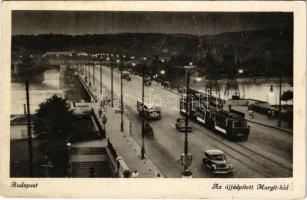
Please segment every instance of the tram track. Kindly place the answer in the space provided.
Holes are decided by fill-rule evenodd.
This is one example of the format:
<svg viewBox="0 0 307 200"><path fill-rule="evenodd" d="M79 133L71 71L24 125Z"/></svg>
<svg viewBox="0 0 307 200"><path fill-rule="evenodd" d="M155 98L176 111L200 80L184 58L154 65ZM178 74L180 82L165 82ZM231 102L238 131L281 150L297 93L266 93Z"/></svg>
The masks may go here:
<svg viewBox="0 0 307 200"><path fill-rule="evenodd" d="M198 130L201 133L203 133L205 128L208 131L205 135L218 143L222 145L217 145L218 148L222 148L230 157L245 165L251 169L261 174L265 177L290 177L292 174L292 168L284 164L273 159L268 156L239 142L224 140L221 135L218 135L211 130L203 126L198 123L194 122L194 124L197 124ZM153 85L161 90L167 92L171 92L156 85ZM136 96L135 92L129 88L132 96ZM234 152L232 154L228 152ZM231 144L228 143L231 142Z"/></svg>
<svg viewBox="0 0 307 200"><path fill-rule="evenodd" d="M205 135L207 136L211 139L223 145L224 148L228 155L231 157L248 166L259 173L264 175L266 177L274 177L279 176L280 172L280 170L281 170L286 173L292 172L292 170L284 166L282 166L277 162L266 156L264 156L258 152L243 145L238 142L227 141L227 140L223 141L220 137L222 137L223 136L218 136L215 132L207 129L209 133ZM226 150L230 150L250 161L251 162L246 162L245 160L241 159L239 159L235 156L231 154L227 151ZM197 131L203 131L199 129L204 128L204 127L197 123L193 122L194 126L193 127L194 129L197 125ZM277 175L276 170L270 170L270 168L281 168L283 169L278 170L278 174ZM241 149L236 148L234 145L228 144L228 142L232 142L232 144L234 144L240 147ZM254 167L256 166L249 164L251 163L255 163L259 166L258 167ZM274 167L271 167L273 163ZM288 177L286 176L280 176L283 177ZM246 152L248 151L249 153Z"/></svg>

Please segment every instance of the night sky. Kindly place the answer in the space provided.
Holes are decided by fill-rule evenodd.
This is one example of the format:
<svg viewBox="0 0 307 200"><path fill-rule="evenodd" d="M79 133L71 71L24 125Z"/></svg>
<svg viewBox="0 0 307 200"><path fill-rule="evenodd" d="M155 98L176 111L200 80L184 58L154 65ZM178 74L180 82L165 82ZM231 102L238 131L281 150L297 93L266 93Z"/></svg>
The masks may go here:
<svg viewBox="0 0 307 200"><path fill-rule="evenodd" d="M75 35L90 34L121 33L169 33L203 35L211 35L228 32L255 30L271 28L286 29L292 29L293 23L292 13L221 13L210 13L206 12L202 13L182 12L124 12L72 11L13 11L12 16L12 31L13 35L23 34L27 35L34 34L32 35L54 33Z"/></svg>

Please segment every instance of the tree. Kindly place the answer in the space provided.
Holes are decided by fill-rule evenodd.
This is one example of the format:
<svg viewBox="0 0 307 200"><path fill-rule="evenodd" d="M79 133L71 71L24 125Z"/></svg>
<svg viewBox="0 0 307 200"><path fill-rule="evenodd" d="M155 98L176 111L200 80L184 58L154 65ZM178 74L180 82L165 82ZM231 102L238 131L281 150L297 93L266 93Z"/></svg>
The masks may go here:
<svg viewBox="0 0 307 200"><path fill-rule="evenodd" d="M33 127L34 133L38 135L38 136L55 137L59 136L64 138L71 133L72 128L73 116L66 103L66 100L55 95L39 105L39 107L34 117L33 123Z"/></svg>

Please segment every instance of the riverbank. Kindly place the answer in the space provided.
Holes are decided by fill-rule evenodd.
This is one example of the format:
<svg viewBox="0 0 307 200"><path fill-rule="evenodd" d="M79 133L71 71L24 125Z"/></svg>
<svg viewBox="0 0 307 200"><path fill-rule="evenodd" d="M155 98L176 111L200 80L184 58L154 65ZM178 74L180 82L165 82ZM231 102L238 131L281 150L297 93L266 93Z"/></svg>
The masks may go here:
<svg viewBox="0 0 307 200"><path fill-rule="evenodd" d="M36 139L32 139L33 167L34 172L32 176L35 177L66 177L67 161L67 153L66 142L60 142L43 139L34 138ZM11 140L10 149L10 177L31 177L30 170L28 143L28 139L20 139L18 140ZM84 89L79 81L76 77L73 69L68 67L63 71L63 77L58 76L60 80L63 87L64 95L67 101L81 102L82 101L89 101L89 97L84 90ZM74 124L75 132L79 132L83 131L85 133L90 131L89 119L78 119L80 120ZM46 153L42 151L43 147L47 145L53 148L47 150L52 152L52 156L45 158ZM50 95L46 95L46 99L51 97L53 94L50 93L50 91L45 91ZM11 133L11 135L22 134L22 132L18 133ZM35 98L30 93L30 99ZM32 114L35 114L34 110L32 110ZM47 164L50 160L50 166Z"/></svg>

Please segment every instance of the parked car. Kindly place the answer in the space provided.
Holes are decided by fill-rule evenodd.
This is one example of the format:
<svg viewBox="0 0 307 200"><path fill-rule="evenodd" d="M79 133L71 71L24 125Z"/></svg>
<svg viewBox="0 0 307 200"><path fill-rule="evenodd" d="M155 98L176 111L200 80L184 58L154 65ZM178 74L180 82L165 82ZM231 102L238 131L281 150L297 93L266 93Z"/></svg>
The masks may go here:
<svg viewBox="0 0 307 200"><path fill-rule="evenodd" d="M232 165L232 164L227 161L226 156L224 152L220 150L208 150L204 152L203 161L204 165L210 169L214 174L229 174L234 172Z"/></svg>
<svg viewBox="0 0 307 200"><path fill-rule="evenodd" d="M253 110L255 111L266 115L268 111L268 110L272 110L271 105L267 102L261 102L255 101L257 102L252 102L248 104L248 108L249 110Z"/></svg>
<svg viewBox="0 0 307 200"><path fill-rule="evenodd" d="M181 132L184 132L185 130L185 119L183 118L177 118L175 125L177 130ZM191 132L192 130L192 128L189 123L187 128L188 132Z"/></svg>

